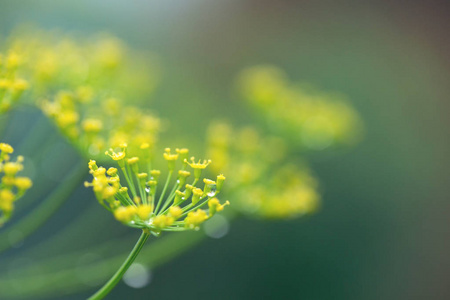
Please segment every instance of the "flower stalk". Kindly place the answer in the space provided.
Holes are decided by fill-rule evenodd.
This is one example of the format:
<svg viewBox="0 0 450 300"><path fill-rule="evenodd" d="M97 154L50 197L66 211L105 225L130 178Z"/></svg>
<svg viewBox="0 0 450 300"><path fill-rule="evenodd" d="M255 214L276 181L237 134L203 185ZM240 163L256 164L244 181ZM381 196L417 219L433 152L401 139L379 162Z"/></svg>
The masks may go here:
<svg viewBox="0 0 450 300"><path fill-rule="evenodd" d="M89 298L89 300L96 300L103 299L117 284L121 279L131 265L134 261L143 247L148 238L149 238L150 234L148 230L143 230L143 231L139 239L125 261L123 263L121 266L105 285Z"/></svg>

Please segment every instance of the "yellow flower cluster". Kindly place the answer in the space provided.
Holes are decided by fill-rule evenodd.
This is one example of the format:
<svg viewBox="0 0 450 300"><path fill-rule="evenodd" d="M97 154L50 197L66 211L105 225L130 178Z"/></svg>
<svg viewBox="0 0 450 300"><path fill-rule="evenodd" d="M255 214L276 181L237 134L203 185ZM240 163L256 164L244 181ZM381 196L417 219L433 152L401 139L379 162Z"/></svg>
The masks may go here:
<svg viewBox="0 0 450 300"><path fill-rule="evenodd" d="M208 147L208 155L217 163L213 167L214 172L226 172L234 175L229 184L233 193L233 197L236 201L234 207L247 214L267 218L290 218L314 212L318 206L320 199L317 189L317 184L305 166L299 167L282 163L286 159L287 149L285 142L277 137L263 137L254 129L249 127L234 131L227 123L215 123L210 126L207 137Z"/></svg>
<svg viewBox="0 0 450 300"><path fill-rule="evenodd" d="M362 125L359 116L349 104L339 95L315 91L308 87L296 85L290 82L283 71L273 66L257 66L243 71L239 81L241 90L246 100L263 115L271 129L282 135L297 146L303 146L315 150L320 150L332 146L343 144L350 144L354 142L360 137Z"/></svg>
<svg viewBox="0 0 450 300"><path fill-rule="evenodd" d="M26 177L16 176L23 168L23 157L19 156L15 161L11 161L10 156L14 150L9 144L4 143L0 143L0 176L1 180L0 185L0 226L9 219L14 208L14 202L18 199L23 196L26 191L33 185L30 179Z"/></svg>
<svg viewBox="0 0 450 300"><path fill-rule="evenodd" d="M128 140L132 149L139 149L148 150L154 147L157 139L160 126L160 120L152 115L149 111L128 105L123 105L118 99L110 98L100 102L95 101L86 103L87 100L78 93L61 92L56 95L53 101L43 101L41 106L45 114L50 117L66 137L86 156L96 157L101 160L101 155L107 144L116 147Z"/></svg>
<svg viewBox="0 0 450 300"><path fill-rule="evenodd" d="M137 148L144 143L151 149L156 141L160 120L144 109L138 108L137 102L147 98L157 85L159 74L158 67L149 53L143 53L129 49L123 42L112 36L104 34L88 37L60 33L56 31L49 32L28 28L18 28L4 44L9 51L6 57L0 56L0 112L9 108L18 98L27 85L25 81L16 76L16 70L20 65L20 71L32 84L29 100L38 105L46 115L50 117L61 131L78 149L85 157L95 157L105 151L105 145L117 146L124 141ZM126 98L126 102L119 100Z"/></svg>
<svg viewBox="0 0 450 300"><path fill-rule="evenodd" d="M33 92L36 97L47 97L51 94L62 89L75 91L79 92L81 98L91 98L92 91L101 92L103 97L109 97L113 92L116 97L139 100L144 96L148 96L155 88L159 79L159 69L154 59L147 59L152 55L129 49L119 38L106 34L101 34L94 36L83 36L52 31L45 31L27 27L22 27L15 30L8 40L8 47L23 57L25 71L33 85Z"/></svg>
<svg viewBox="0 0 450 300"><path fill-rule="evenodd" d="M293 165L286 165L281 168L276 170L266 179L260 182L250 185L246 188L238 191L237 199L246 199L240 202L243 211L249 214L256 214L266 218L279 219L294 218L317 211L320 198L318 193L316 180L308 173L307 169L301 169Z"/></svg>
<svg viewBox="0 0 450 300"><path fill-rule="evenodd" d="M98 166L92 159L89 164L90 173L94 176L92 182L86 182L85 186L91 186L99 202L114 215L117 220L131 227L149 230L153 235L159 235L161 231L180 231L198 229L200 224L212 217L217 212L221 212L228 203L228 200L222 205L216 197L221 190L225 179L223 175L217 176L217 181L203 178L203 189L196 186L201 178L201 173L211 161L197 162L191 157L192 163L187 162L189 151L185 149L177 149L173 154L169 148L165 149L163 156L167 163L168 175L163 186L161 193L157 193L160 184L161 170L150 169L150 155L142 152L150 152L144 143L140 148L141 156L130 156L128 144L122 144L121 146L106 152L117 164L120 170L121 175L116 167L107 169ZM192 183L186 183L192 172L187 170L188 166L193 170L194 176ZM177 171L177 161L181 161L181 168ZM168 188L172 181L175 181L169 192ZM207 211L201 208L208 206Z"/></svg>
<svg viewBox="0 0 450 300"><path fill-rule="evenodd" d="M12 51L10 51L5 54L0 53L0 114L5 112L9 110L20 98L24 91L28 89L28 82L19 76L18 72L20 68L23 63L23 57Z"/></svg>

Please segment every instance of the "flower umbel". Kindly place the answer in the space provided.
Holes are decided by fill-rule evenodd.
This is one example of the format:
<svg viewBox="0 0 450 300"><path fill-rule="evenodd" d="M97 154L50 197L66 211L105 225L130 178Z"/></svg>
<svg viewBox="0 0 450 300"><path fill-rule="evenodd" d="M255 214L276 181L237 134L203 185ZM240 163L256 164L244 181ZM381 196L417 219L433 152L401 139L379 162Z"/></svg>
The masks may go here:
<svg viewBox="0 0 450 300"><path fill-rule="evenodd" d="M24 91L28 89L29 85L27 81L20 77L19 73L23 60L22 56L13 51L8 51L10 52L4 54L0 53L0 114L10 110L13 105L19 100Z"/></svg>
<svg viewBox="0 0 450 300"><path fill-rule="evenodd" d="M320 197L317 188L317 184L306 165L298 163L284 162L290 159L285 152L286 147L284 141L278 137L262 136L251 127L238 130L234 130L225 123L217 123L210 126L208 138L208 154L217 164L210 166L214 171L238 174L231 179L229 184L234 192L234 208L246 214L268 219L281 219L294 218L313 213L320 205ZM217 186L219 189L225 177L220 174L217 178ZM228 159L232 156L233 160Z"/></svg>
<svg viewBox="0 0 450 300"><path fill-rule="evenodd" d="M15 161L11 161L10 156L14 150L9 144L4 143L0 143L0 176L1 180L0 185L0 226L11 217L14 207L14 202L25 194L25 193L32 185L32 181L27 177L16 176L23 168L23 157L19 155Z"/></svg>
<svg viewBox="0 0 450 300"><path fill-rule="evenodd" d="M291 82L283 70L273 66L257 66L244 70L239 77L239 82L242 94L248 102L263 118L277 134L296 146L301 146L313 150L320 150L334 146L352 144L358 141L362 133L362 123L358 114L342 95L315 90L309 85L301 85Z"/></svg>
<svg viewBox="0 0 450 300"><path fill-rule="evenodd" d="M163 157L167 162L168 174L160 194L158 193L161 171L149 168L149 155L128 157L127 146L123 145L117 149L111 149L106 154L116 161L121 171L120 176L118 169L99 167L93 159L89 163L90 172L93 176L93 182L85 182L85 186L91 186L100 204L112 213L117 220L131 227L147 230L157 236L163 231L173 231L198 230L200 224L212 217L216 212L220 212L229 202L222 204L216 197L220 192L225 178L222 174L217 177L217 182L210 179L203 179L202 188L197 186L200 178L198 171L206 168L211 161L209 160L202 163L191 163L186 163L186 158L182 162L180 170L176 171L176 163L180 156L185 157L188 153L187 149L176 149L176 154L171 154L169 147L164 150ZM188 165L194 170L194 178L191 184L185 184L192 173L186 169ZM175 182L169 192L169 186L173 178ZM178 177L174 178L174 171Z"/></svg>

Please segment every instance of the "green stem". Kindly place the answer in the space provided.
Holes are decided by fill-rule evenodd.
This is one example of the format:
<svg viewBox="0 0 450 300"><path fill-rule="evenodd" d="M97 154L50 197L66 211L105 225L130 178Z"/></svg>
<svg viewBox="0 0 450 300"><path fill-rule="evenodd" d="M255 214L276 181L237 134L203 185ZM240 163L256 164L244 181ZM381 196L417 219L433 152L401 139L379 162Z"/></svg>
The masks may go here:
<svg viewBox="0 0 450 300"><path fill-rule="evenodd" d="M76 251L74 253L66 254L39 260L30 266L7 271L0 275L0 299L48 298L52 297L56 298L81 292L90 288L84 282L96 282L108 279L107 274L116 271L112 266L120 264L123 260L124 253L110 257L96 263L85 264L81 266L76 263L84 254ZM141 255L137 258L138 262L153 270L199 244L206 236L200 232L189 231L182 234L171 234L157 239L141 250ZM109 252L112 247L120 247L124 242L122 238L118 238L84 251L84 253L90 252L102 255ZM232 213L227 215L230 221L239 216ZM20 296L15 288L19 286L21 290ZM83 274L82 279L78 274ZM32 284L37 282L41 284Z"/></svg>
<svg viewBox="0 0 450 300"><path fill-rule="evenodd" d="M18 145L16 145L17 153L33 153L34 155L36 149L36 145L48 145L48 143L43 143L43 139L47 138L49 134L49 127L48 120L41 113L37 119L26 134L26 135L22 137Z"/></svg>
<svg viewBox="0 0 450 300"><path fill-rule="evenodd" d="M137 196L136 192L134 188L134 183L132 181L132 177L131 179L128 175L128 171L127 166L125 166L121 168L122 171L128 184L134 198L135 197Z"/></svg>
<svg viewBox="0 0 450 300"><path fill-rule="evenodd" d="M0 112L0 137L3 137L4 133L6 130L8 123L8 122L10 119L10 114L8 114Z"/></svg>
<svg viewBox="0 0 450 300"><path fill-rule="evenodd" d="M87 171L84 163L81 163L75 167L71 173L66 178L62 184L45 199L41 203L38 207L34 209L32 213L25 217L10 227L22 232L22 238L26 238L47 221L49 217L53 215L64 202L71 193L79 186ZM9 241L8 236L8 231L5 231L0 234L0 253L12 246Z"/></svg>
<svg viewBox="0 0 450 300"><path fill-rule="evenodd" d="M139 175L135 173L135 177L139 188L139 192L141 199L141 200L143 204L147 204L147 196L145 192L144 187L142 185L138 176Z"/></svg>
<svg viewBox="0 0 450 300"><path fill-rule="evenodd" d="M158 201L157 206L154 212L155 212L156 215L158 211L164 198L164 196L165 194L170 181L173 173L173 171L169 171L168 177L167 178L162 192L160 196Z"/></svg>
<svg viewBox="0 0 450 300"><path fill-rule="evenodd" d="M92 296L87 300L94 300L103 299L116 285L120 280L136 258L150 235L147 231L143 231L139 239L127 258L116 272L105 285Z"/></svg>
<svg viewBox="0 0 450 300"><path fill-rule="evenodd" d="M182 217L188 214L188 213L193 211L203 206L208 203L209 199L211 199L211 197L207 197L205 202L200 202L205 199L203 199L199 200L199 203L201 203L196 205L198 206L191 207L194 205L189 206L189 208L184 211L183 209L183 214L179 217ZM185 208L188 207L187 205Z"/></svg>
<svg viewBox="0 0 450 300"><path fill-rule="evenodd" d="M127 175L129 179L130 188L131 188L133 193L133 197L136 197L137 195L137 189L135 187L133 175L134 172L131 169L130 165L127 163L125 163L125 169L127 173Z"/></svg>
<svg viewBox="0 0 450 300"><path fill-rule="evenodd" d="M164 211L174 198L175 196L175 191L178 190L178 184L175 184L166 200L165 203L161 209L161 211Z"/></svg>

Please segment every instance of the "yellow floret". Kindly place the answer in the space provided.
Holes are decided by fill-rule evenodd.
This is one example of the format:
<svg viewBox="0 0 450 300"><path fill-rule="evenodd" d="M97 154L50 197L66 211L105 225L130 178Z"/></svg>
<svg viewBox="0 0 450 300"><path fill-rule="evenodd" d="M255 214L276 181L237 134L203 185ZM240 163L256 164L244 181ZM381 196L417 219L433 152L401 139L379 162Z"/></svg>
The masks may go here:
<svg viewBox="0 0 450 300"><path fill-rule="evenodd" d="M14 206L12 200L11 202L7 201L0 201L0 209L4 211L5 213L9 213L13 210Z"/></svg>
<svg viewBox="0 0 450 300"><path fill-rule="evenodd" d="M22 60L21 56L14 52L10 52L6 59L6 65L8 69L13 69L20 65Z"/></svg>
<svg viewBox="0 0 450 300"><path fill-rule="evenodd" d="M96 170L92 172L94 177L94 178L103 177L104 177L105 173L106 173L106 169L104 167L100 167L96 169Z"/></svg>
<svg viewBox="0 0 450 300"><path fill-rule="evenodd" d="M200 209L196 210L198 211L188 213L187 217L185 219L185 226L192 229L197 227L202 223L208 219L208 217L205 211Z"/></svg>
<svg viewBox="0 0 450 300"><path fill-rule="evenodd" d="M193 194L192 199L192 204L195 205L199 201L203 194L203 191L199 188L193 188L192 191Z"/></svg>
<svg viewBox="0 0 450 300"><path fill-rule="evenodd" d="M91 171L96 171L94 170L98 169L97 164L96 166L96 161L94 160L90 160L88 164L89 168Z"/></svg>
<svg viewBox="0 0 450 300"><path fill-rule="evenodd" d="M8 144L4 143L0 143L0 150L5 153L9 154L13 153L14 150L13 147Z"/></svg>
<svg viewBox="0 0 450 300"><path fill-rule="evenodd" d="M119 188L111 186L107 186L103 189L102 194L103 199L107 199L114 196L117 193L118 189Z"/></svg>
<svg viewBox="0 0 450 300"><path fill-rule="evenodd" d="M173 161L178 159L179 154L171 154L171 152L170 148L166 148L164 151L165 151L163 155L164 159L168 161Z"/></svg>
<svg viewBox="0 0 450 300"><path fill-rule="evenodd" d="M3 167L3 173L4 171L5 175L9 175L14 176L15 174L23 169L23 167L21 164L13 162L6 162Z"/></svg>
<svg viewBox="0 0 450 300"><path fill-rule="evenodd" d="M173 206L169 208L169 212L170 216L171 216L175 219L177 219L181 216L182 212L182 209L178 206Z"/></svg>
<svg viewBox="0 0 450 300"><path fill-rule="evenodd" d="M76 123L79 119L79 115L77 112L73 111L65 111L67 112L62 112L57 116L57 120L56 121L59 127L60 126L61 128L65 128Z"/></svg>
<svg viewBox="0 0 450 300"><path fill-rule="evenodd" d="M166 216L167 215L159 215L153 219L153 225L156 227L161 228L161 229L169 226L173 224L174 220L174 218Z"/></svg>
<svg viewBox="0 0 450 300"><path fill-rule="evenodd" d="M114 211L114 215L117 220L123 222L127 222L131 221L136 214L137 210L138 209L134 206L127 206L125 207L121 206Z"/></svg>
<svg viewBox="0 0 450 300"><path fill-rule="evenodd" d="M203 162L202 163L200 159L196 164L194 157L191 157L191 162L188 162L186 159L185 161L188 165L194 169L205 169L211 162L211 160L203 160Z"/></svg>
<svg viewBox="0 0 450 300"><path fill-rule="evenodd" d="M4 89L4 90L8 89L12 86L12 82L10 80L6 79L0 79L0 89Z"/></svg>
<svg viewBox="0 0 450 300"><path fill-rule="evenodd" d="M179 154L171 154L170 149L171 148L166 148L164 153L163 155L164 159L168 162L168 169L171 171L175 169L175 162L178 158L179 156Z"/></svg>
<svg viewBox="0 0 450 300"><path fill-rule="evenodd" d="M15 195L14 194L11 190L7 189L4 189L0 190L0 198L1 202L11 202L15 199Z"/></svg>
<svg viewBox="0 0 450 300"><path fill-rule="evenodd" d="M14 176L3 176L2 181L3 184L7 186L13 186L15 184L15 180Z"/></svg>
<svg viewBox="0 0 450 300"><path fill-rule="evenodd" d="M32 185L32 181L27 177L16 177L15 179L15 183L16 187L20 190L25 190L29 189Z"/></svg>
<svg viewBox="0 0 450 300"><path fill-rule="evenodd" d="M127 160L128 164L132 165L137 163L139 162L139 158L137 157L133 157Z"/></svg>
<svg viewBox="0 0 450 300"><path fill-rule="evenodd" d="M90 133L97 133L101 131L103 127L103 124L101 120L97 119L92 119L92 118L90 119L85 119L82 123L82 127L85 132Z"/></svg>
<svg viewBox="0 0 450 300"><path fill-rule="evenodd" d="M217 212L219 212L223 210L225 206L231 204L227 200L224 204L220 204L219 200L217 198L213 198L208 201L208 204L210 216L212 216Z"/></svg>
<svg viewBox="0 0 450 300"><path fill-rule="evenodd" d="M200 159L196 164L194 157L191 157L191 162L188 162L187 159L184 159L184 163L190 164L189 165L190 167L194 169L194 177L197 179L199 179L201 175L202 170L206 168L211 162L211 160L204 160L202 163Z"/></svg>
<svg viewBox="0 0 450 300"><path fill-rule="evenodd" d="M150 205L144 204L137 207L137 213L138 217L142 220L147 220L149 216L152 211L152 206Z"/></svg>
<svg viewBox="0 0 450 300"><path fill-rule="evenodd" d="M123 150L116 153L112 148L108 151L105 152L106 155L110 156L113 160L118 161L124 159L126 155L125 152L126 144L121 145L124 146L123 149Z"/></svg>
<svg viewBox="0 0 450 300"><path fill-rule="evenodd" d="M112 177L115 177L116 176L118 171L117 168L111 167L107 170L107 174Z"/></svg>
<svg viewBox="0 0 450 300"><path fill-rule="evenodd" d="M17 79L13 82L12 87L15 91L23 91L27 89L28 89L28 82L22 79Z"/></svg>
<svg viewBox="0 0 450 300"><path fill-rule="evenodd" d="M185 148L181 148L183 149L176 149L176 152L180 155L181 161L185 162L183 161L188 158L189 153L189 149Z"/></svg>
<svg viewBox="0 0 450 300"><path fill-rule="evenodd" d="M217 180L216 185L217 192L220 192L223 186L223 184L226 178L225 177L223 174L221 174L217 176Z"/></svg>

